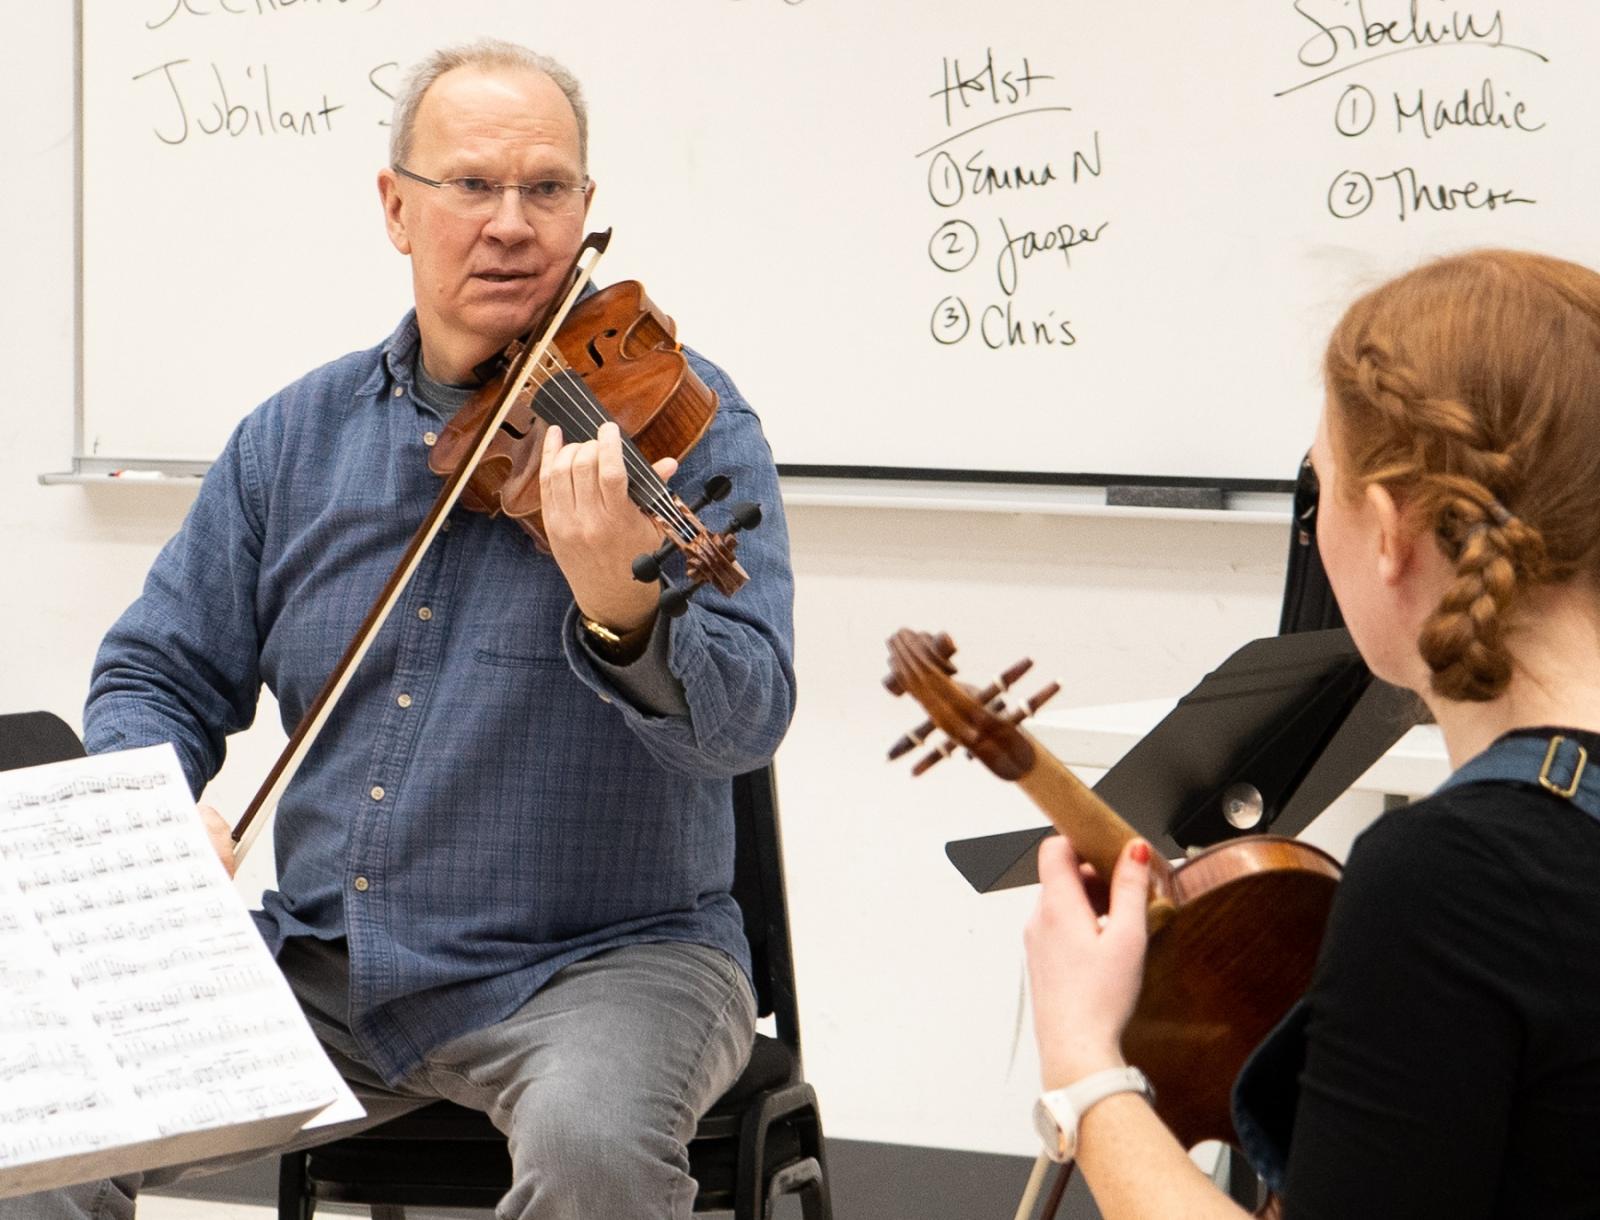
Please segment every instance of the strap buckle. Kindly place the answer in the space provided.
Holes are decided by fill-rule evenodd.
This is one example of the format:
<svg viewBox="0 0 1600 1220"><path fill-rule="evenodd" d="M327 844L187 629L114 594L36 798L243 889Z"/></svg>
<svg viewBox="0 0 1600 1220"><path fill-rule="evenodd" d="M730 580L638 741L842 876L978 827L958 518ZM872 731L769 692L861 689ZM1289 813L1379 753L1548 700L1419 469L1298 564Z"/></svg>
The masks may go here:
<svg viewBox="0 0 1600 1220"><path fill-rule="evenodd" d="M1559 797L1570 800L1576 792L1587 763L1587 751L1582 745L1576 742L1571 743L1579 753L1569 783L1564 787L1550 778L1551 767L1560 746L1570 740L1557 734L1550 741L1538 778L1539 785Z"/></svg>

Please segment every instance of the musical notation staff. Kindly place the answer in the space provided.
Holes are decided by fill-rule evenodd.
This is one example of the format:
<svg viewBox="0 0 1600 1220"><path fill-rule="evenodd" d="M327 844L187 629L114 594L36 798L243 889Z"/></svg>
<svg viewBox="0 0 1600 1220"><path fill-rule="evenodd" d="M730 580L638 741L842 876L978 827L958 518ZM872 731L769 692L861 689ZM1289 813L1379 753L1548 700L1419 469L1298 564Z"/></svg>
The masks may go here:
<svg viewBox="0 0 1600 1220"><path fill-rule="evenodd" d="M0 774L0 942L0 1096L0 1191L20 1172L48 1180L38 1163L123 1146L289 1115L309 1115L346 1091L322 1053L204 832L170 746Z"/></svg>

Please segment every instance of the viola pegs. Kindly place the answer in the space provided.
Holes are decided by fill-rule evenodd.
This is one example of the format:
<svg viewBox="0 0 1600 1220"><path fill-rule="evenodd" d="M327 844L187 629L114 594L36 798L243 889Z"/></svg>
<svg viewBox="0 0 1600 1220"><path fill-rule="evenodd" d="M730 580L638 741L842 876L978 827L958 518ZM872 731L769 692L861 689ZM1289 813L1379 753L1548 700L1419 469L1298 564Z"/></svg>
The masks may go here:
<svg viewBox="0 0 1600 1220"><path fill-rule="evenodd" d="M1000 690L1008 690L1011 686L1031 669L1033 663L1031 659L1023 658L1004 671L998 680L997 684Z"/></svg>
<svg viewBox="0 0 1600 1220"><path fill-rule="evenodd" d="M904 735L892 748L891 758L897 757L929 739L936 729L933 719L927 719ZM1002 688L996 683L983 690L972 693L976 701L992 714L1002 714L1006 710ZM893 673L884 678L884 685L894 694L904 694L904 688ZM944 756L949 756L958 747L951 738L939 747Z"/></svg>
<svg viewBox="0 0 1600 1220"><path fill-rule="evenodd" d="M691 595L701 582L667 585L659 601L659 610L669 618L679 618L687 609Z"/></svg>
<svg viewBox="0 0 1600 1220"><path fill-rule="evenodd" d="M905 734L890 747L888 757L891 761L899 758L924 744L935 727L931 720L925 720L922 724ZM890 680L886 679L886 686Z"/></svg>
<svg viewBox="0 0 1600 1220"><path fill-rule="evenodd" d="M1031 665L1031 661L1023 661L1005 671L986 687L974 693L975 699L993 711L1000 710L1001 702L1000 698Z"/></svg>
<svg viewBox="0 0 1600 1220"><path fill-rule="evenodd" d="M948 741L931 750L913 765L911 772L913 778L923 775L934 766L950 756L957 747L955 741Z"/></svg>
<svg viewBox="0 0 1600 1220"><path fill-rule="evenodd" d="M678 618L686 611L689 599L688 594L680 587L674 586L666 589L659 601L659 611L669 618Z"/></svg>
<svg viewBox="0 0 1600 1220"><path fill-rule="evenodd" d="M675 544L669 539L664 541L654 552L640 555L633 560L631 568L634 579L642 583L650 583L659 579L661 574L661 564L675 549Z"/></svg>
<svg viewBox="0 0 1600 1220"><path fill-rule="evenodd" d="M1019 725L1034 714L1060 690L1060 683L1052 682L1031 698L1021 707L1007 713L1005 717L1008 724L1014 727Z"/></svg>
<svg viewBox="0 0 1600 1220"><path fill-rule="evenodd" d="M1051 682L1027 701L1024 714L1030 716L1036 713L1039 709L1059 692L1061 688L1059 682Z"/></svg>
<svg viewBox="0 0 1600 1220"><path fill-rule="evenodd" d="M700 499L690 506L690 511L697 513L708 504L722 500L730 493L732 486L731 480L726 475L715 475L708 478L702 488L702 494Z"/></svg>
<svg viewBox="0 0 1600 1220"><path fill-rule="evenodd" d="M756 528L762 522L762 510L760 504L753 502L738 502L730 508L730 522L727 532L732 533Z"/></svg>

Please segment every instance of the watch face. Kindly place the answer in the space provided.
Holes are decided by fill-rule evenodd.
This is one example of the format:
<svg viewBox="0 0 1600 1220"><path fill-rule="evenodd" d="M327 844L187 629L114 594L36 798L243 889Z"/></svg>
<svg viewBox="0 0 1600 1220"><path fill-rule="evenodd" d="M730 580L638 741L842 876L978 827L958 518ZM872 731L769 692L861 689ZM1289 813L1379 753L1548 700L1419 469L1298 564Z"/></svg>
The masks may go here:
<svg viewBox="0 0 1600 1220"><path fill-rule="evenodd" d="M1058 1162L1070 1155L1071 1149L1067 1147L1065 1133L1044 1101L1040 1099L1035 1104L1033 1115L1035 1128L1047 1155Z"/></svg>
<svg viewBox="0 0 1600 1220"><path fill-rule="evenodd" d="M1094 1073L1068 1086L1042 1094L1036 1102L1034 1112L1035 1126L1045 1146L1046 1154L1060 1163L1075 1157L1080 1121L1086 1112L1104 1098L1122 1092L1136 1092L1150 1100L1153 1094L1146 1077L1135 1068L1125 1066Z"/></svg>

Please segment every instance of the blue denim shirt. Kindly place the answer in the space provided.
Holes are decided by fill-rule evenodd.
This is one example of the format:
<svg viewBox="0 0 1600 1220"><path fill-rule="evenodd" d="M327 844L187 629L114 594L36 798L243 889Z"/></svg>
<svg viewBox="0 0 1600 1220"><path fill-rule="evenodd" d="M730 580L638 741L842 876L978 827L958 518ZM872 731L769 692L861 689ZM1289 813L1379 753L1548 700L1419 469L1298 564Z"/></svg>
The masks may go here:
<svg viewBox="0 0 1600 1220"><path fill-rule="evenodd" d="M257 921L274 952L286 937L349 938L352 1027L376 1067L393 1083L443 1041L508 1016L563 966L614 946L678 940L722 948L750 970L739 911L729 893L734 845L730 777L771 757L793 713L792 582L778 480L757 418L721 370L691 353L691 364L722 400L714 422L672 482L687 498L715 472L732 478L734 499L760 502L764 524L740 536L739 556L751 582L731 599L703 587L670 629L668 664L685 691L687 715L658 715L632 707L580 641L572 595L558 568L516 524L457 509L427 555L279 806L274 832L279 889L267 892ZM226 736L251 724L262 682L276 695L286 731L299 723L442 486L427 468L427 440L441 425L408 384L419 334L411 314L385 343L327 364L269 399L236 428L179 532L162 550L139 597L109 632L96 659L84 721L91 752L173 741L196 795L223 764ZM703 514L713 530L726 519L717 504Z"/></svg>

